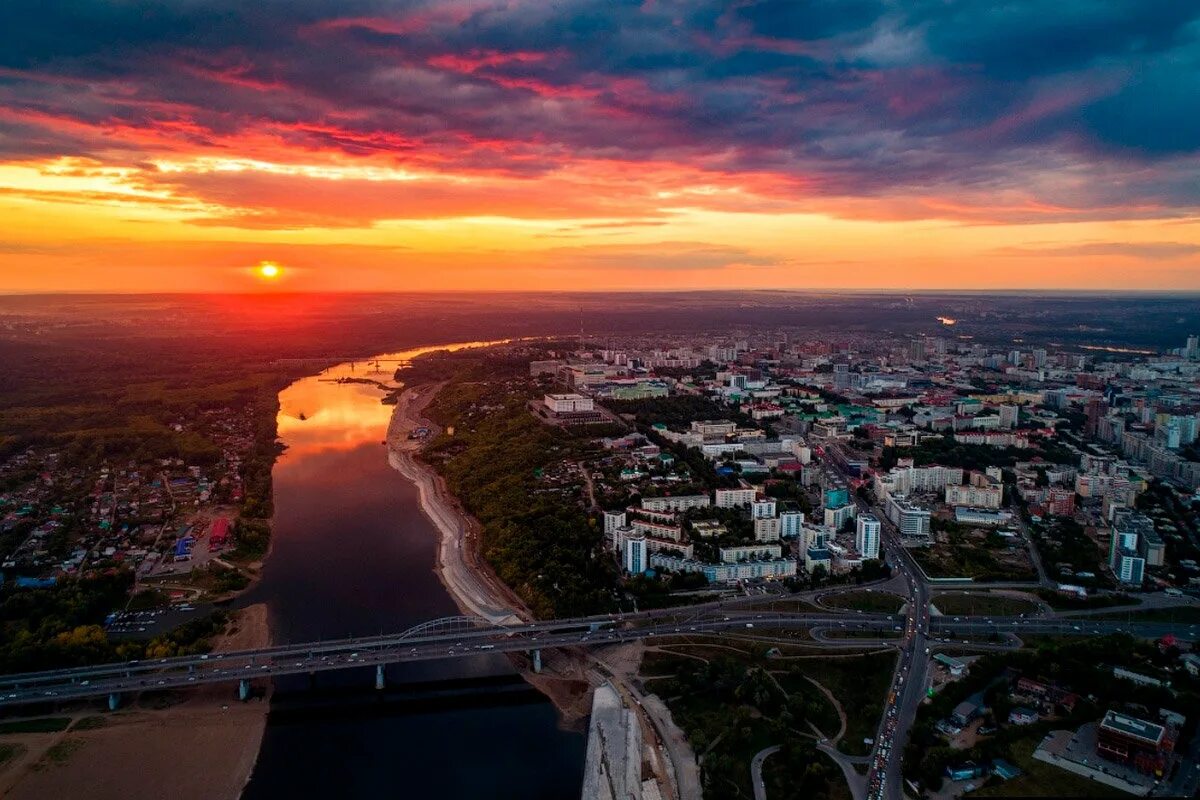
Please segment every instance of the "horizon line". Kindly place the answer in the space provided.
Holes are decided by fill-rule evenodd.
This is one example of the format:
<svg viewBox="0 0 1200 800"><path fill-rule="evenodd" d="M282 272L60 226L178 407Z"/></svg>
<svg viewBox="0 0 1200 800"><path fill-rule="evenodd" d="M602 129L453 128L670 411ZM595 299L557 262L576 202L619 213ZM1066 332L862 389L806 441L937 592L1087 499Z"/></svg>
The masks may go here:
<svg viewBox="0 0 1200 800"><path fill-rule="evenodd" d="M233 296L256 297L390 295L612 295L755 294L788 293L833 294L943 295L1031 295L1044 294L1085 296L1124 295L1155 296L1200 296L1200 288L1163 289L1159 288L1087 288L1071 287L1045 288L914 288L892 287L853 288L825 287L766 287L744 288L715 287L711 288L579 289L390 289L332 290L249 290L243 291L189 290L138 291L64 290L0 291L0 298L37 297L134 297L141 296L174 297Z"/></svg>

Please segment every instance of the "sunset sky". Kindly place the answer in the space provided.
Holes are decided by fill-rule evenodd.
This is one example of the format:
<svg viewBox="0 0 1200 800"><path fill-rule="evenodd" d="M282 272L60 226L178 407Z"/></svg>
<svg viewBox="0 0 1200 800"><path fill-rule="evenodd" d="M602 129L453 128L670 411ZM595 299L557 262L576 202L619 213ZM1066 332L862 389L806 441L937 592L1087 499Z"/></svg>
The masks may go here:
<svg viewBox="0 0 1200 800"><path fill-rule="evenodd" d="M1055 288L1200 289L1200 3L1181 0L875 1L790 0L687 2L276 0L3 0L0 17L0 292L496 289L843 288ZM268 260L280 274L266 279L255 267Z"/></svg>

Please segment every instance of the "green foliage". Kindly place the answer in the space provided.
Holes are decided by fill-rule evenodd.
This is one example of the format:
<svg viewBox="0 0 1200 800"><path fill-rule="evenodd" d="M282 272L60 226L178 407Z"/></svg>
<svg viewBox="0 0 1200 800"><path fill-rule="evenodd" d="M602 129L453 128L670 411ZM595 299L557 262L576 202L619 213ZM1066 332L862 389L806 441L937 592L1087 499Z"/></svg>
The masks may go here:
<svg viewBox="0 0 1200 800"><path fill-rule="evenodd" d="M695 421L731 419L748 426L753 423L748 416L734 413L727 407L705 396L681 394L665 397L630 400L606 400L604 405L615 414L632 414L640 427L661 423L673 430L685 430Z"/></svg>
<svg viewBox="0 0 1200 800"><path fill-rule="evenodd" d="M151 588L140 591L133 595L130 600L126 610L137 611L159 608L170 604L170 598L169 594L161 590Z"/></svg>
<svg viewBox="0 0 1200 800"><path fill-rule="evenodd" d="M229 556L236 560L247 560L259 558L265 554L268 548L271 530L269 520L241 517L235 521L232 527L233 538L236 543L236 548Z"/></svg>
<svg viewBox="0 0 1200 800"><path fill-rule="evenodd" d="M1130 595L1122 594L1089 595L1086 599L1065 595L1051 589L1037 589L1037 594L1053 608L1059 610L1075 610L1094 609L1134 605L1138 605L1139 601Z"/></svg>
<svg viewBox="0 0 1200 800"><path fill-rule="evenodd" d="M1021 598L995 594L955 592L939 594L932 600L942 614L957 615L985 615L1016 616L1023 613L1032 613L1038 611L1038 605L1033 601Z"/></svg>
<svg viewBox="0 0 1200 800"><path fill-rule="evenodd" d="M239 570L220 568L214 564L215 579L213 585L213 591L218 594L223 594L239 591L249 586L249 578Z"/></svg>
<svg viewBox="0 0 1200 800"><path fill-rule="evenodd" d="M449 489L482 525L482 553L500 578L520 596L539 617L576 616L615 608L616 567L603 549L602 535L576 503L564 503L559 496L537 492L540 487L536 473L568 457L582 453L588 446L586 435L542 424L528 411L527 402L537 391L523 379L511 384L496 382L451 383L442 390L428 410L433 419L456 430L453 436L442 434L424 454L446 480Z"/></svg>
<svg viewBox="0 0 1200 800"><path fill-rule="evenodd" d="M1018 461L1028 460L1034 455L1039 455L1048 461L1058 463L1074 463L1076 458L1065 448L1053 443L1044 443L1038 452L1011 447L999 448L986 445L962 444L955 441L952 435L924 439L919 446L911 448L883 448L878 466L885 471L896 465L898 457L912 457L916 465L934 464L982 471L991 466L1011 467Z"/></svg>
<svg viewBox="0 0 1200 800"><path fill-rule="evenodd" d="M41 589L5 589L0 596L0 673L20 672L205 651L207 638L224 627L226 620L224 612L193 620L170 633L156 638L147 643L131 641L114 642L109 640L101 624L108 613L124 606L133 578L129 572L120 572L87 579L62 581L58 586Z"/></svg>
<svg viewBox="0 0 1200 800"><path fill-rule="evenodd" d="M769 757L764 766L763 778L768 798L783 800L823 800L845 796L847 791L841 771L829 757L816 750L811 744L796 740L789 740L781 747L780 751Z"/></svg>
<svg viewBox="0 0 1200 800"><path fill-rule="evenodd" d="M879 591L867 591L852 591L826 596L821 600L823 604L832 608L856 610L894 614L899 611L903 603L903 599L891 593Z"/></svg>
<svg viewBox="0 0 1200 800"><path fill-rule="evenodd" d="M1088 537L1083 526L1070 517L1060 517L1053 520L1049 525L1037 524L1032 527L1035 541L1044 562L1048 565L1063 563L1071 564L1076 572L1093 572L1098 578L1088 581L1093 584L1107 583L1107 579L1102 577L1104 573L1104 553L1094 540ZM1079 578L1071 582L1079 582Z"/></svg>
<svg viewBox="0 0 1200 800"><path fill-rule="evenodd" d="M0 723L0 734L43 733L61 732L67 729L72 721L70 717L44 717L40 718L22 720Z"/></svg>
<svg viewBox="0 0 1200 800"><path fill-rule="evenodd" d="M956 544L952 536L952 543L911 550L914 557L931 577L968 577L983 582L994 581L1031 580L1036 578L1036 572L1030 567L1023 567L1001 561L987 545L986 539L983 546L961 538Z"/></svg>
<svg viewBox="0 0 1200 800"><path fill-rule="evenodd" d="M16 744L6 744L0 744L0 767L3 767L5 764L24 752L24 747Z"/></svg>

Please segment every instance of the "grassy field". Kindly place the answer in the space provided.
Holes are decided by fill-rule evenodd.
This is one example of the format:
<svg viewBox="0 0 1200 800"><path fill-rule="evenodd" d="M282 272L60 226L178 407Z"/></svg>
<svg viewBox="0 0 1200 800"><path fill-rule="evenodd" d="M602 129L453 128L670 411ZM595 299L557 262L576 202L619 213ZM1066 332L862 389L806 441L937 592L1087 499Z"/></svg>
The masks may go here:
<svg viewBox="0 0 1200 800"><path fill-rule="evenodd" d="M1019 554L991 550L970 544L962 545L939 544L929 548L915 548L910 551L929 577L960 578L970 578L980 582L1036 580L1036 571L1025 562L1015 563L1011 560Z"/></svg>
<svg viewBox="0 0 1200 800"><path fill-rule="evenodd" d="M763 772L763 778L768 790L767 796L772 800L846 800L852 800L852 795L848 786L844 780L831 780L827 785L826 792L822 795L813 795L798 789L795 782L795 776L788 763L777 754L765 761ZM827 756L820 754L819 758L824 759L831 767L835 763Z"/></svg>
<svg viewBox="0 0 1200 800"><path fill-rule="evenodd" d="M71 722L71 718L63 717L48 717L44 718L32 719L0 723L0 734L41 733L59 732L67 729Z"/></svg>
<svg viewBox="0 0 1200 800"><path fill-rule="evenodd" d="M669 645L672 652L647 652L641 671L648 689L662 696L703 762L704 797L716 800L752 800L749 762L764 746L786 745L767 781L772 796L787 800L843 800L848 794L839 769L826 757L815 751L811 722L826 736L835 737L840 727L840 716L821 690L808 679L816 680L836 697L847 715L847 733L841 744L852 755L868 752L861 739L873 736L895 661L894 653L867 654L821 651L783 644L778 657L766 657L766 644L712 637L690 643L677 636Z"/></svg>
<svg viewBox="0 0 1200 800"><path fill-rule="evenodd" d="M826 606L832 608L894 614L899 612L904 602L901 597L887 592L868 590L858 590L823 596L821 602Z"/></svg>
<svg viewBox="0 0 1200 800"><path fill-rule="evenodd" d="M883 631L830 629L825 632L825 637L832 640L851 639L868 639L872 640L897 639L901 637L901 633L894 631Z"/></svg>
<svg viewBox="0 0 1200 800"><path fill-rule="evenodd" d="M670 679L649 681L648 688L664 697L676 722L685 732L697 755L703 757L702 776L705 796L728 800L751 800L750 763L755 753L790 736L778 716L783 698L772 679L761 672L763 659L751 654L708 648L688 649L690 656L655 653L643 663L643 674L676 676ZM788 692L815 709L814 719L824 720L837 714L809 683L801 695ZM799 688L788 685L785 690Z"/></svg>
<svg viewBox="0 0 1200 800"><path fill-rule="evenodd" d="M0 744L0 767L2 767L11 760L23 753L25 748L21 745L15 744Z"/></svg>
<svg viewBox="0 0 1200 800"><path fill-rule="evenodd" d="M874 738L896 661L894 652L878 652L851 658L834 658L801 662L804 674L818 681L836 696L847 714L847 731L838 748L849 755L867 755L871 748L863 743L863 738Z"/></svg>
<svg viewBox="0 0 1200 800"><path fill-rule="evenodd" d="M100 715L94 715L80 719L72 729L73 732L78 731L84 731L98 729L107 726L107 717Z"/></svg>
<svg viewBox="0 0 1200 800"><path fill-rule="evenodd" d="M1007 782L984 787L972 793L968 797L1070 797L1127 798L1131 795L1035 759L1032 755L1039 742L1027 740L1013 744L1013 760L1024 774Z"/></svg>
<svg viewBox="0 0 1200 800"><path fill-rule="evenodd" d="M1122 594L1111 595L1091 595L1085 600L1063 595L1050 589L1038 589L1037 594L1055 610L1073 610L1094 609L1127 606L1136 606L1140 604L1139 600L1131 596Z"/></svg>
<svg viewBox="0 0 1200 800"><path fill-rule="evenodd" d="M60 766L66 763L74 753L84 746L83 738L66 738L50 747L40 761L34 765L34 770L44 770L54 766Z"/></svg>
<svg viewBox="0 0 1200 800"><path fill-rule="evenodd" d="M772 611L790 613L804 613L821 610L816 606L806 600L795 598L767 600L760 603L756 602L750 606L753 610Z"/></svg>
<svg viewBox="0 0 1200 800"><path fill-rule="evenodd" d="M955 592L956 593L938 594L933 599L933 604L945 615L982 615L1015 616L1024 613L1032 613L1038 611L1038 605L1030 600L1001 595Z"/></svg>
<svg viewBox="0 0 1200 800"><path fill-rule="evenodd" d="M1200 623L1200 607L1190 606L1173 608L1163 608L1142 610L1116 611L1093 615L1089 615L1086 619L1097 619L1120 620L1130 619L1143 622L1176 622L1188 624Z"/></svg>

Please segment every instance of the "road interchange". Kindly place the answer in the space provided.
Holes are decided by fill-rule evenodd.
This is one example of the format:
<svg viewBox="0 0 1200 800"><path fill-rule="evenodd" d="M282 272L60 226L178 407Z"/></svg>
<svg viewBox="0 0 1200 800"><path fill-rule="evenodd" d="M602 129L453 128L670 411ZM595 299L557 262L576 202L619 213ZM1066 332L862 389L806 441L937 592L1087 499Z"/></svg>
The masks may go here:
<svg viewBox="0 0 1200 800"><path fill-rule="evenodd" d="M848 640L846 646L892 645L911 655L912 644L894 637L900 632L907 638L912 617L851 611L780 612L749 609L742 599L695 608L541 622L514 626L493 626L458 617L444 626L422 626L400 634L285 645L258 649L0 676L0 707L83 699L151 690L166 690L213 683L234 682L402 663L538 650L559 647L595 647L637 640L694 635L725 635L756 636L775 630L878 632L881 638ZM1169 633L1188 640L1200 636L1200 626L1118 620L1096 620L976 616L932 618L917 632L922 644L926 635L949 647L1008 635L1099 635L1121 632L1152 638Z"/></svg>

